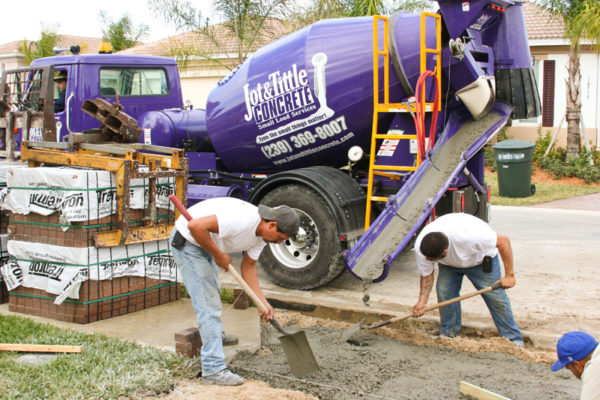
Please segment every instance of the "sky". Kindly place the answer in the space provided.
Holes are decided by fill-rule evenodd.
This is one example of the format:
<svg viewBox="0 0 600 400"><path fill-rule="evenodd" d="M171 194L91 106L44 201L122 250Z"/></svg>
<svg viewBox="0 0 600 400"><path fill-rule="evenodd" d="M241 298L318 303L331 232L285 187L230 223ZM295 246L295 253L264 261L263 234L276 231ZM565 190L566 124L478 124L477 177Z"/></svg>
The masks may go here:
<svg viewBox="0 0 600 400"><path fill-rule="evenodd" d="M99 1L83 0L57 0L53 1L43 0L2 0L2 22L0 26L0 44L25 39L33 41L40 39L41 35L42 25L57 28L53 30L60 35L66 35L96 37L101 37L103 24L99 15L101 11L106 11L110 19L114 21L120 19L126 12L132 20L135 27L143 22L150 27L150 35L142 41L149 42L165 38L180 33L173 26L166 23L161 16L155 16L148 7L147 0L103 0ZM201 9L204 16L210 14L211 0L189 0L197 7Z"/></svg>

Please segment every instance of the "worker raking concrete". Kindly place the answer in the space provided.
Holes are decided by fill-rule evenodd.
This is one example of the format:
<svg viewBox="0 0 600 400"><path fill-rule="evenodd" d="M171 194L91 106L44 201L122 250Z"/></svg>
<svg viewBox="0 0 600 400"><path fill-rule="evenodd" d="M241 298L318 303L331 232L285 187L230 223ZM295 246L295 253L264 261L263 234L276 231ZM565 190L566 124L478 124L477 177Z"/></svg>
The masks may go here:
<svg viewBox="0 0 600 400"><path fill-rule="evenodd" d="M231 386L242 384L244 379L228 370L225 364L225 357L223 349L220 291L217 266L227 271L232 260L228 253L244 252L241 264L241 273L243 278L266 306L266 310L260 312L262 320L267 321L273 318L273 310L263 294L259 284L256 269L256 262L266 243L279 243L295 235L299 228L299 218L294 210L286 206L280 206L272 208L262 205L258 207L235 198L214 198L200 202L188 209L192 218L189 224L184 216L180 216L177 220L171 236L172 252L185 286L190 295L197 318L202 343L201 354L203 383Z"/></svg>
<svg viewBox="0 0 600 400"><path fill-rule="evenodd" d="M509 298L503 288L509 288L514 286L516 282L513 265L513 254L509 238L493 231L489 225L479 218L464 213L457 213L441 216L426 226L417 237L415 244L415 253L418 271L421 276L419 300L413 308L413 316L422 316L433 286L434 276L434 264L438 261L439 273L436 286L438 301L442 302L459 296L464 275L468 277L477 290L492 286L498 282L502 283L502 288L482 294L500 335L507 338L520 347L524 345L522 335L513 316ZM462 326L460 303L454 303L440 309L440 336L453 337L458 335ZM503 261L505 272L501 277L500 257Z"/></svg>

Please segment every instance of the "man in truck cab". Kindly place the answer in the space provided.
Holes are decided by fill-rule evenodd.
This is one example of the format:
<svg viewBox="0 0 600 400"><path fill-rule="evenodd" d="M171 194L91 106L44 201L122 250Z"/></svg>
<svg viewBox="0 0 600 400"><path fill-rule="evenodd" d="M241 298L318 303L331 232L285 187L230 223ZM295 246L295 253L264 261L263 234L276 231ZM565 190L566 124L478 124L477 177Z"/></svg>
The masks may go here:
<svg viewBox="0 0 600 400"><path fill-rule="evenodd" d="M59 71L55 76L54 80L56 84L57 88L57 98L54 99L54 113L59 113L64 111L65 107L65 101L67 78L67 71Z"/></svg>
<svg viewBox="0 0 600 400"><path fill-rule="evenodd" d="M202 340L201 355L203 383L230 386L243 384L244 379L228 370L223 349L224 335L222 329L220 291L217 266L225 270L230 267L231 258L228 253L244 252L241 267L241 274L243 278L266 306L266 312L261 314L262 320L267 321L273 318L273 309L264 296L260 287L256 270L256 262L266 243L279 243L297 234L299 227L299 217L294 210L286 206L280 206L272 208L262 205L257 206L235 198L228 197L208 199L194 205L188 210L192 218L189 223L183 215L178 218L171 236L172 254L186 288L191 298Z"/></svg>

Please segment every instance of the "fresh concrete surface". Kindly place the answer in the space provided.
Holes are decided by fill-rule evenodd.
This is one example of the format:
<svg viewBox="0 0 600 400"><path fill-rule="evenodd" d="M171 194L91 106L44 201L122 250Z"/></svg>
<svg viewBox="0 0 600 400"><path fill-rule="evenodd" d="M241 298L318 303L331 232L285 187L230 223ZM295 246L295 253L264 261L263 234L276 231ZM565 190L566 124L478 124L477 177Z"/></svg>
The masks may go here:
<svg viewBox="0 0 600 400"><path fill-rule="evenodd" d="M141 344L168 350L175 351L174 333L197 325L190 299L187 298L137 312L87 324L76 324L35 316L10 312L7 304L0 305L0 314L27 317L37 322L48 323L63 328L67 328L86 333L97 333L132 341ZM230 359L236 352L244 350L255 351L260 347L260 322L256 308L249 308L245 310L236 310L229 304L223 304L223 320L224 330L228 333L238 336L239 340L238 345L225 347L226 358Z"/></svg>
<svg viewBox="0 0 600 400"><path fill-rule="evenodd" d="M552 348L562 333L572 330L600 331L600 292L596 278L600 269L600 254L598 250L600 238L600 211L493 206L491 212L491 226L498 232L508 236L511 240L514 254L517 283L515 287L508 290L515 317L525 336L538 345ZM340 309L391 314L403 314L408 312L417 301L420 279L416 271L413 251L409 250L402 254L392 265L390 274L383 282L373 285L368 289L371 299L368 307L362 303L363 284L347 271L326 287L310 291L300 291L281 288L270 281L266 275L259 273L265 296L283 301L327 306ZM473 297L462 302L463 316L463 326L479 329L486 328L496 330L482 297ZM422 318L426 321L438 322L437 312L433 311ZM466 278L461 295L475 290ZM226 276L222 276L223 286L234 285L233 281ZM433 292L428 302L433 305L437 300ZM232 265L239 265L238 259Z"/></svg>

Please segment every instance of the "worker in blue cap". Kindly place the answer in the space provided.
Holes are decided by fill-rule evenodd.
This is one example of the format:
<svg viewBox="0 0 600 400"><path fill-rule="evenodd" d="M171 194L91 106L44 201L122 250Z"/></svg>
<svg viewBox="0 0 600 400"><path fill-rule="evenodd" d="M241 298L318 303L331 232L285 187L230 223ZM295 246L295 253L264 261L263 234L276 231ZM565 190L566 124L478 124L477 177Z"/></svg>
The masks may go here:
<svg viewBox="0 0 600 400"><path fill-rule="evenodd" d="M565 367L571 371L573 375L582 381L581 400L600 400L600 347L597 340L587 333L579 331L565 333L557 343L557 350L558 360L552 364L551 371L557 371Z"/></svg>

